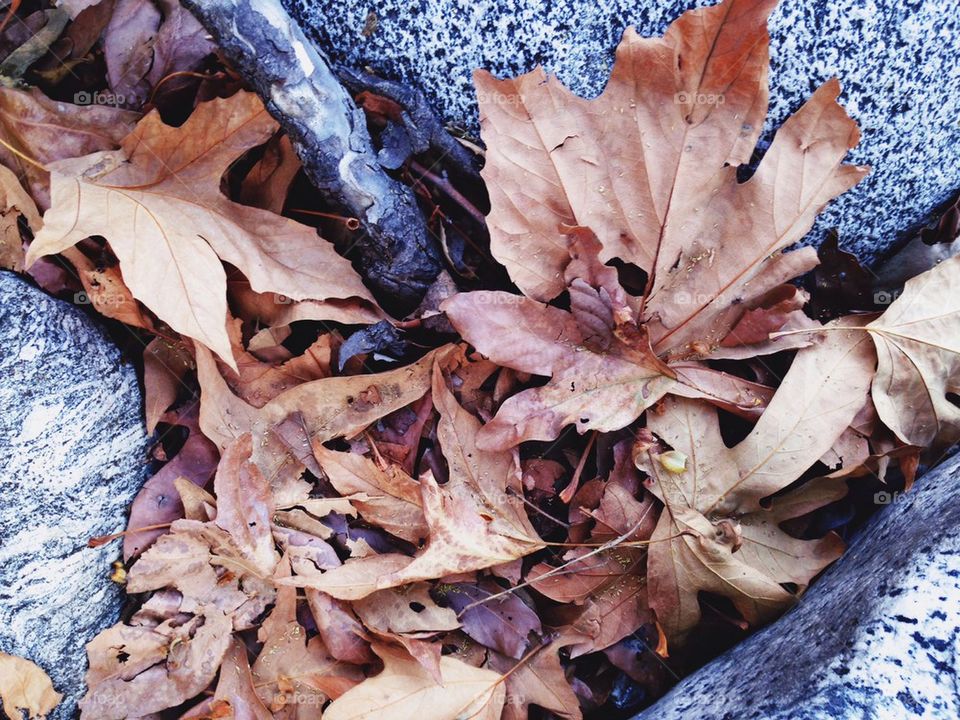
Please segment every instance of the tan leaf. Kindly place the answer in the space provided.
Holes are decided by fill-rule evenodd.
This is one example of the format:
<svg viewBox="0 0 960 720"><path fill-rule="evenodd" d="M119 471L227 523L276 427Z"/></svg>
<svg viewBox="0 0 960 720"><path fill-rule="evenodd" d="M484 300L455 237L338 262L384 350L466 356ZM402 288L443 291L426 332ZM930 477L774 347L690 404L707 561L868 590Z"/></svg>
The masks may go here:
<svg viewBox="0 0 960 720"><path fill-rule="evenodd" d="M23 217L32 231L36 233L41 227L41 218L34 201L21 185L16 175L6 166L0 165L0 267L18 272L22 271L24 266L24 250L18 220Z"/></svg>
<svg viewBox="0 0 960 720"><path fill-rule="evenodd" d="M78 157L99 151L115 149L134 126L140 114L99 104L75 105L51 99L38 89L26 91L0 87L0 131L4 140L22 154L44 166L61 159ZM0 145L0 161L19 176L42 211L50 207L49 173Z"/></svg>
<svg viewBox="0 0 960 720"><path fill-rule="evenodd" d="M949 445L960 438L960 408L947 395L960 393L960 297L957 290L960 279L960 256L947 260L907 282L902 293L881 316L866 326L877 348L878 368L872 389L872 398L881 419L906 444L925 446L937 440Z"/></svg>
<svg viewBox="0 0 960 720"><path fill-rule="evenodd" d="M642 333L603 349L587 346L582 327L573 314L510 293L481 291L460 294L445 301L443 308L452 323L465 339L496 363L521 371L552 376L548 385L523 391L507 399L494 419L480 430L479 443L489 449L506 449L526 440L553 440L566 424L575 424L581 434L587 430L610 431L625 427L667 392L673 383L672 372L654 357Z"/></svg>
<svg viewBox="0 0 960 720"><path fill-rule="evenodd" d="M184 597L182 607L186 613L202 607L215 607L227 614L237 629L249 628L276 595L272 586L246 558L246 554L228 534L213 523L203 523L191 520L176 520L171 526L169 533L161 537L145 552L128 572L127 590L133 593L175 587Z"/></svg>
<svg viewBox="0 0 960 720"><path fill-rule="evenodd" d="M450 607L439 607L430 595L430 586L426 583L415 583L408 586L378 591L353 603L354 610L365 625L372 630L385 633L429 633L460 628L460 623L455 612Z"/></svg>
<svg viewBox="0 0 960 720"><path fill-rule="evenodd" d="M301 163L287 135L275 135L265 146L263 155L242 181L239 197L239 202L278 214L282 213L291 184L301 167Z"/></svg>
<svg viewBox="0 0 960 720"><path fill-rule="evenodd" d="M525 556L545 546L529 522L522 500L522 484L517 451L485 451L476 446L476 435L481 422L460 406L447 386L439 362L433 372L433 400L440 414L437 433L450 473L449 481L440 487L429 473L421 475L420 482L424 513L430 534L426 547L403 569L382 577L377 585L381 589L421 580L486 568Z"/></svg>
<svg viewBox="0 0 960 720"><path fill-rule="evenodd" d="M561 649L574 641L569 637L561 637L535 651L533 656L518 662L514 659L500 654L491 655L490 667L506 677L506 701L502 720L528 720L531 704L546 709L564 720L580 720L582 716L577 696L566 677L565 671L558 654Z"/></svg>
<svg viewBox="0 0 960 720"><path fill-rule="evenodd" d="M447 345L429 353L415 363L385 373L326 378L305 383L280 394L261 409L254 435L254 458L263 473L271 478L280 473L280 467L291 460L304 461L298 453L304 448L339 437L353 437L375 421L421 398L430 388L431 369L435 358L444 358L454 350L454 346ZM283 423L288 417L295 418L295 423L284 428Z"/></svg>
<svg viewBox="0 0 960 720"><path fill-rule="evenodd" d="M0 652L0 696L5 714L11 718L22 718L21 711L26 711L29 718L43 718L59 704L62 695L54 690L51 680L42 669L32 662L26 659Z"/></svg>
<svg viewBox="0 0 960 720"><path fill-rule="evenodd" d="M349 559L341 566L325 571L322 575L314 576L299 575L292 578L278 580L278 585L290 585L318 590L338 600L358 600L378 590L378 585L382 577L405 567L412 561L409 556L398 553L391 553L368 556L356 559Z"/></svg>
<svg viewBox="0 0 960 720"><path fill-rule="evenodd" d="M252 447L251 436L247 432L225 450L218 466L214 482L214 488L217 500L217 511L216 524L229 534L248 560L262 577L271 575L278 561L270 525L274 507L269 483L251 461Z"/></svg>
<svg viewBox="0 0 960 720"><path fill-rule="evenodd" d="M175 330L201 342L233 366L226 328L226 277L220 262L221 258L243 271L256 291L273 291L295 299L371 297L348 262L310 228L278 215L230 201L220 190L221 176L239 155L270 138L277 126L255 94L242 92L229 99L202 103L179 128L164 125L155 111L144 118L124 141L122 150L52 163L52 206L28 254L28 261L61 251L90 235L103 235L119 259L124 277L133 294Z"/></svg>
<svg viewBox="0 0 960 720"><path fill-rule="evenodd" d="M254 688L254 681L247 656L247 650L242 641L235 637L231 642L224 657L213 701L224 702L228 704L234 720L273 720L274 716L264 705Z"/></svg>
<svg viewBox="0 0 960 720"><path fill-rule="evenodd" d="M124 282L119 268L115 266L99 266L76 248L68 248L61 253L73 264L85 292L76 299L82 302L91 304L100 314L132 326L153 330L153 323L143 312Z"/></svg>
<svg viewBox="0 0 960 720"><path fill-rule="evenodd" d="M214 356L203 345L194 344L198 379L201 389L200 417L199 422L203 433L222 451L245 433L250 432L254 426L258 417L258 410L233 394L218 368Z"/></svg>
<svg viewBox="0 0 960 720"><path fill-rule="evenodd" d="M314 454L319 464L335 489L342 495L365 493L370 499L354 501L354 504L366 521L378 526L396 536L417 544L427 536L428 531L422 508L422 502L419 483L393 464L383 468L373 461L359 454L338 452L329 450L319 443L314 443Z"/></svg>
<svg viewBox="0 0 960 720"><path fill-rule="evenodd" d="M751 625L769 621L794 599L781 585L792 582L802 588L842 552L842 543L832 534L823 539L807 541L792 538L780 529L780 523L843 496L820 487L806 506L789 495L775 499L771 510L760 506L760 500L790 485L830 447L856 414L870 378L870 348L856 332L836 334L832 342L800 352L780 389L750 435L732 450L723 443L715 410L699 401L671 397L664 401L663 412L649 415L648 427L685 458L685 468L679 473L665 471L656 460L644 465L655 476L649 487L665 505L648 550L649 601L671 643L681 643L700 617L698 591L709 591L729 597ZM805 398L804 387L809 384L810 394Z"/></svg>
<svg viewBox="0 0 960 720"><path fill-rule="evenodd" d="M366 680L333 702L323 713L324 720L371 720L386 716L404 718L420 717L424 720L458 720L465 717L474 720L500 720L505 698L505 690L502 676L496 672L471 666L446 655L440 658L440 668L443 684L438 683L423 666L401 650L378 644L373 647L384 663L384 670L379 674Z"/></svg>
<svg viewBox="0 0 960 720"><path fill-rule="evenodd" d="M164 412L173 404L183 385L182 381L188 370L194 367L194 361L189 351L179 342L173 342L157 336L144 349L143 358L144 364L145 416L147 432L152 435Z"/></svg>
<svg viewBox="0 0 960 720"><path fill-rule="evenodd" d="M780 130L752 179L739 184L736 168L749 161L764 124L768 95L769 39L765 22L776 0L729 0L720 4L687 12L670 26L662 38L642 38L628 28L618 48L610 80L599 98L580 99L540 69L514 79L498 80L483 71L475 73L483 137L488 148L483 175L489 189L492 209L488 217L492 251L527 297L551 300L570 285L565 276L568 261L564 226L587 226L599 237L602 262L615 257L644 269L650 277L640 319L649 325L651 343L657 355L684 356L718 345L753 304L774 288L817 264L812 248L786 254L781 252L801 239L824 204L862 179L867 169L840 164L859 137L855 124L835 101L840 87L834 79L825 84Z"/></svg>
<svg viewBox="0 0 960 720"><path fill-rule="evenodd" d="M374 658L364 637L364 629L347 603L335 599L323 592L307 587L305 593L310 611L317 626L318 632L329 652L335 659L354 664L366 664L372 662Z"/></svg>
<svg viewBox="0 0 960 720"><path fill-rule="evenodd" d="M200 693L213 681L231 640L231 623L229 617L216 608L204 608L201 613L191 618L185 623L170 620L155 628L119 624L98 635L87 647L91 662L87 678L89 690L80 703L82 720L124 720L129 717L139 717L177 706Z"/></svg>

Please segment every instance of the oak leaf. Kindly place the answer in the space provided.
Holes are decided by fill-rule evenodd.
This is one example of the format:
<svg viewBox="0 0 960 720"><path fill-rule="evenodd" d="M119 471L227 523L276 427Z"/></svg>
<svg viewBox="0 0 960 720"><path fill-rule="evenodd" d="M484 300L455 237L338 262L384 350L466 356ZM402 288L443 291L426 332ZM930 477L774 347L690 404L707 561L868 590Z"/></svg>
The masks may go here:
<svg viewBox="0 0 960 720"><path fill-rule="evenodd" d="M52 204L28 253L28 263L40 256L57 253L91 235L103 235L119 259L125 280L133 294L173 328L204 344L233 366L226 326L226 278L221 259L242 270L256 291L273 291L294 299L359 298L372 299L351 266L315 230L273 213L231 202L221 191L221 176L239 155L270 138L277 126L255 94L242 92L226 100L220 99L201 104L180 128L165 125L156 111L146 116L124 140L120 151L93 154L51 164Z"/></svg>

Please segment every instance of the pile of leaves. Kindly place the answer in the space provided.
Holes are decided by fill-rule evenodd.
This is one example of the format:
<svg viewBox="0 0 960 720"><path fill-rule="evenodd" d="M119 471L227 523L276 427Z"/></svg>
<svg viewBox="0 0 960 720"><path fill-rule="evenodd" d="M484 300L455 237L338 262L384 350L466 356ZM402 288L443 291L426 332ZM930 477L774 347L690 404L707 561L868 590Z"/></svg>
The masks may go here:
<svg viewBox="0 0 960 720"><path fill-rule="evenodd" d="M795 280L818 266L817 251L797 245L823 206L863 178L868 169L842 163L860 133L838 102L839 83L829 80L781 127L754 171L744 171L757 147L767 108L769 0L727 0L721 5L685 13L657 40L625 33L605 92L582 100L541 70L506 81L476 73L489 197L489 248L512 282L469 278L452 266L415 314L399 322L382 310L333 243L291 217L290 198L310 204L296 155L256 95L240 89L227 68L201 72L193 18L166 13L144 73L125 81L152 110L68 105L35 90L0 90L4 266L29 270L45 288L81 292L94 308L142 337L146 420L159 468L135 499L115 576L132 598L126 618L91 641L83 718L326 718L419 717L425 720L609 717L647 705L699 662L786 610L845 547L840 536L878 490L909 487L924 451L959 439L960 313L960 259L948 258L909 281L885 311L848 313L838 282L822 269L817 320L804 312L811 295ZM157 99L169 71L192 74L190 113ZM102 26L130 29L116 9Z"/></svg>

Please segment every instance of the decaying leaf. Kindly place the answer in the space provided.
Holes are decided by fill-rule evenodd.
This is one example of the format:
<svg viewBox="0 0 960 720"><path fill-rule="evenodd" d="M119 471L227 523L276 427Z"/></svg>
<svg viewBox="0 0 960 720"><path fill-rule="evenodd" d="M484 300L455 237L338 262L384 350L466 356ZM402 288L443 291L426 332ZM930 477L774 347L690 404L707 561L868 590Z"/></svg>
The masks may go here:
<svg viewBox="0 0 960 720"><path fill-rule="evenodd" d="M52 683L44 671L29 660L0 652L0 696L4 713L11 718L22 718L22 711L26 711L29 718L43 718L59 704L62 695L54 690Z"/></svg>
<svg viewBox="0 0 960 720"><path fill-rule="evenodd" d="M59 160L115 149L134 126L139 117L138 113L102 105L74 105L49 99L38 88L30 92L0 87L0 126L4 140L25 156L44 166ZM4 147L0 146L0 161L24 180L24 184L42 211L50 207L50 188L48 172L22 158Z"/></svg>
<svg viewBox="0 0 960 720"><path fill-rule="evenodd" d="M214 678L231 642L231 623L229 617L217 608L205 607L185 623L176 623L169 620L155 627L118 624L98 636L86 646L91 665L86 678L89 690L80 702L81 716L84 720L124 720L129 717L138 717L178 705L203 691Z"/></svg>
<svg viewBox="0 0 960 720"><path fill-rule="evenodd" d="M22 187L16 175L6 167L0 164L0 267L18 272L22 270L24 265L24 249L19 224L21 216L26 222L28 227L34 232L40 229L41 219L34 201Z"/></svg>

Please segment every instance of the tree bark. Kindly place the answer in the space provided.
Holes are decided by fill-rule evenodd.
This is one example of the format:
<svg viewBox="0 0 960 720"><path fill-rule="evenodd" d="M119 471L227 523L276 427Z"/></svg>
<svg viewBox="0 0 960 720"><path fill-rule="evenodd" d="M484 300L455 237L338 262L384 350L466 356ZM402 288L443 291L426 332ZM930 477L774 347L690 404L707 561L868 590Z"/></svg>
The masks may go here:
<svg viewBox="0 0 960 720"><path fill-rule="evenodd" d="M290 136L308 176L319 190L361 221L361 234L352 249L358 269L377 297L388 305L386 309L400 314L413 309L442 268L441 250L429 232L411 189L390 177L378 164L363 114L337 78L324 52L312 45L278 0L183 0L185 4L213 36L228 59L262 97L268 109Z"/></svg>

